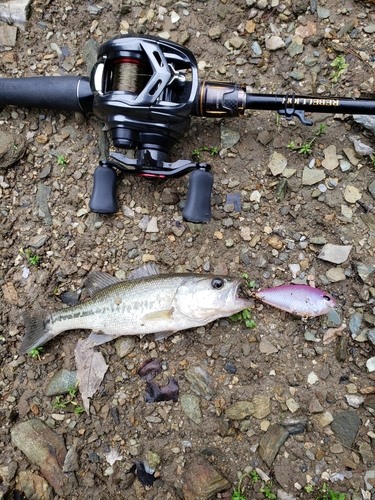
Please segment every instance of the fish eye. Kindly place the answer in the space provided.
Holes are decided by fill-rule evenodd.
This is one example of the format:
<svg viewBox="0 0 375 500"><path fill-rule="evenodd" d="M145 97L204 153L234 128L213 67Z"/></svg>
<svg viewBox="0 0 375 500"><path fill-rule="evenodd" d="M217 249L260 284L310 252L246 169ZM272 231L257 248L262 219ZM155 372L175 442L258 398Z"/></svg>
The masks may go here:
<svg viewBox="0 0 375 500"><path fill-rule="evenodd" d="M215 290L220 290L224 285L224 279L217 277L216 277L212 279L211 284L212 288L217 289Z"/></svg>
<svg viewBox="0 0 375 500"><path fill-rule="evenodd" d="M331 301L331 297L328 295L324 295L323 298L327 301Z"/></svg>

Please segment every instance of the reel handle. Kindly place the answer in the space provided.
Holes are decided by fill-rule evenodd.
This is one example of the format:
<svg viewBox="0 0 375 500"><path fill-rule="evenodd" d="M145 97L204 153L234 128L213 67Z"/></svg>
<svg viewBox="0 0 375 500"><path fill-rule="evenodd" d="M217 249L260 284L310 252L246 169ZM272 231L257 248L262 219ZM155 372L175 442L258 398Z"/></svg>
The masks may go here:
<svg viewBox="0 0 375 500"><path fill-rule="evenodd" d="M109 213L114 213L117 211L116 192L116 182L117 176L115 170L105 162L102 162L96 169L94 173L94 180L93 189L89 204L90 210L96 213L100 213L104 214Z"/></svg>
<svg viewBox="0 0 375 500"><path fill-rule="evenodd" d="M211 194L213 183L213 174L204 168L199 168L190 173L188 195L185 206L183 210L183 216L185 220L195 223L208 223L211 219Z"/></svg>

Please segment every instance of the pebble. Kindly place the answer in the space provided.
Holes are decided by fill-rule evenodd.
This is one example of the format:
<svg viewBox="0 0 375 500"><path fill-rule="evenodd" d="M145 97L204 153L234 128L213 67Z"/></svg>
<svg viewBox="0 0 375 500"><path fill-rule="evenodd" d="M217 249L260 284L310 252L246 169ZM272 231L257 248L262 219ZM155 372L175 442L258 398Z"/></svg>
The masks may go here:
<svg viewBox="0 0 375 500"><path fill-rule="evenodd" d="M271 171L272 175L276 176L281 174L284 170L287 164L287 160L283 154L277 152L273 152L270 158L270 160L268 164L268 167Z"/></svg>
<svg viewBox="0 0 375 500"><path fill-rule="evenodd" d="M374 279L372 275L373 274L375 270L375 266L374 266L370 264L366 264L361 262L356 263L357 272L358 274L364 283L369 284L369 285L374 283Z"/></svg>
<svg viewBox="0 0 375 500"><path fill-rule="evenodd" d="M361 199L361 193L356 187L349 185L347 185L344 192L344 197L347 202L353 204L357 202L357 201Z"/></svg>
<svg viewBox="0 0 375 500"><path fill-rule="evenodd" d="M240 133L237 131L233 130L228 127L224 125L222 125L220 131L221 129L221 147L225 149L228 149L236 145L240 139Z"/></svg>
<svg viewBox="0 0 375 500"><path fill-rule="evenodd" d="M349 328L352 338L355 339L359 333L363 318L363 317L362 313L358 312L354 312L356 313L352 314L349 320Z"/></svg>
<svg viewBox="0 0 375 500"><path fill-rule="evenodd" d="M180 397L180 401L182 409L186 416L196 424L198 425L202 423L202 414L200 406L200 399L197 395L183 394Z"/></svg>
<svg viewBox="0 0 375 500"><path fill-rule="evenodd" d="M274 461L278 453L280 448L284 443L290 434L280 425L275 424L271 425L267 431L261 439L259 443L259 453L260 457L264 460L268 467L270 467Z"/></svg>
<svg viewBox="0 0 375 500"><path fill-rule="evenodd" d="M188 381L190 385L191 390L197 394L204 397L205 399L209 399L213 396L214 392L212 385L212 381L210 377L206 371L199 366L195 366L190 368L185 372L185 376Z"/></svg>
<svg viewBox="0 0 375 500"><path fill-rule="evenodd" d="M320 380L319 379L319 378L314 372L310 372L307 378L307 380L308 384L313 385Z"/></svg>
<svg viewBox="0 0 375 500"><path fill-rule="evenodd" d="M255 405L250 401L239 401L225 409L225 416L231 420L242 420L249 416L253 414L255 410Z"/></svg>
<svg viewBox="0 0 375 500"><path fill-rule="evenodd" d="M267 49L267 50L274 51L285 47L285 44L281 37L274 35L273 35L268 38L266 38L265 45Z"/></svg>
<svg viewBox="0 0 375 500"><path fill-rule="evenodd" d="M333 263L337 264L341 264L345 262L349 256L352 249L352 245L348 245L344 246L327 243L322 249L318 256L321 259Z"/></svg>
<svg viewBox="0 0 375 500"><path fill-rule="evenodd" d="M344 281L346 278L344 271L341 267L337 267L335 268L331 268L326 272L326 276L330 282L335 282Z"/></svg>
<svg viewBox="0 0 375 500"><path fill-rule="evenodd" d="M296 402L294 398L290 398L286 400L285 403L287 407L290 412L295 413L300 407L300 405Z"/></svg>
<svg viewBox="0 0 375 500"><path fill-rule="evenodd" d="M360 425L361 424L361 420L358 415L354 410L345 410L336 414L331 424L331 427L336 437L341 443L345 448L351 449L355 439Z"/></svg>
<svg viewBox="0 0 375 500"><path fill-rule="evenodd" d="M278 348L273 344L265 338L263 337L260 342L259 345L259 349L261 353L266 354L273 354L278 352Z"/></svg>
<svg viewBox="0 0 375 500"><path fill-rule="evenodd" d="M116 340L114 346L116 350L116 352L119 358L122 359L133 351L136 345L136 338L131 336L127 336L129 337L121 337Z"/></svg>
<svg viewBox="0 0 375 500"><path fill-rule="evenodd" d="M68 393L69 389L76 387L77 377L77 371L70 371L66 369L62 369L56 372L48 384L45 392L47 397L53 396L60 395Z"/></svg>
<svg viewBox="0 0 375 500"><path fill-rule="evenodd" d="M309 168L308 166L304 168L302 176L302 184L305 185L313 185L320 182L326 178L324 171L316 168Z"/></svg>
<svg viewBox="0 0 375 500"><path fill-rule="evenodd" d="M375 371L375 357L370 357L366 362L366 367L369 373Z"/></svg>
<svg viewBox="0 0 375 500"><path fill-rule="evenodd" d="M207 500L210 498L216 497L219 492L229 489L231 485L228 480L223 477L217 470L200 455L194 455L188 465L184 468L183 479L183 496L185 500L198 500L196 499Z"/></svg>
<svg viewBox="0 0 375 500"><path fill-rule="evenodd" d="M348 394L349 395L345 395L348 405L354 408L359 408L359 407L364 401L365 400L363 396Z"/></svg>
<svg viewBox="0 0 375 500"><path fill-rule="evenodd" d="M330 14L330 9L318 6L317 9L317 14L320 19L325 19L329 18Z"/></svg>
<svg viewBox="0 0 375 500"><path fill-rule="evenodd" d="M311 421L320 427L323 428L330 424L333 420L333 416L330 412L326 411L325 412L314 415L311 417Z"/></svg>
<svg viewBox="0 0 375 500"><path fill-rule="evenodd" d="M263 419L267 417L271 412L271 404L270 397L266 395L255 395L253 398L252 402L254 406L254 411L252 415L255 418L259 419Z"/></svg>
<svg viewBox="0 0 375 500"><path fill-rule="evenodd" d="M339 163L339 162L336 151L336 146L332 145L331 145L324 149L324 153L325 157L323 161L322 160L322 165L325 169L330 171L336 169Z"/></svg>
<svg viewBox="0 0 375 500"><path fill-rule="evenodd" d="M64 473L58 460L66 454L64 439L48 427L41 421L37 419L33 419L18 424L11 430L11 436L13 444L19 448L27 457L31 463L39 467L43 475L59 496L71 498L73 494L74 482L68 477Z"/></svg>

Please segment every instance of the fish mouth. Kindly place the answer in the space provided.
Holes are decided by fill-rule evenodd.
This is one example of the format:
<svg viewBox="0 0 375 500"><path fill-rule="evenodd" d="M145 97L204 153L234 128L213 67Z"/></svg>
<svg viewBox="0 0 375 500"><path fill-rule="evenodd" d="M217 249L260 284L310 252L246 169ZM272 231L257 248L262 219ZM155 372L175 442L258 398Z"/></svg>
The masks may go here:
<svg viewBox="0 0 375 500"><path fill-rule="evenodd" d="M234 281L233 286L233 297L237 304L241 302L245 308L249 307L253 304L251 300L253 296L251 291L246 285L246 281L242 279L238 279Z"/></svg>

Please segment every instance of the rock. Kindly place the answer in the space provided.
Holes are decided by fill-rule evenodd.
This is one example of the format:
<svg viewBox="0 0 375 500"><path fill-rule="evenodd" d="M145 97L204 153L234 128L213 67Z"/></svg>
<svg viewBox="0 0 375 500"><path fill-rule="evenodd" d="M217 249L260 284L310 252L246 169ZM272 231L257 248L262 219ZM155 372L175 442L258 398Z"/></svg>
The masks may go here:
<svg viewBox="0 0 375 500"><path fill-rule="evenodd" d="M225 411L225 415L231 420L242 420L249 416L253 414L255 410L255 406L252 402L248 401L239 401L228 407Z"/></svg>
<svg viewBox="0 0 375 500"><path fill-rule="evenodd" d="M329 280L331 282L337 282L345 280L346 278L344 271L341 267L336 267L338 268L331 268L326 272L326 276Z"/></svg>
<svg viewBox="0 0 375 500"><path fill-rule="evenodd" d="M359 408L359 406L363 403L365 399L363 396L351 395L345 395L348 405L354 408Z"/></svg>
<svg viewBox="0 0 375 500"><path fill-rule="evenodd" d="M266 354L273 354L278 352L278 348L273 344L265 338L263 337L260 342L259 347L260 352Z"/></svg>
<svg viewBox="0 0 375 500"><path fill-rule="evenodd" d="M283 40L278 36L273 35L268 38L267 37L265 43L267 50L274 51L285 47L285 44Z"/></svg>
<svg viewBox="0 0 375 500"><path fill-rule="evenodd" d="M266 395L255 395L253 398L252 402L254 406L254 411L252 415L255 418L259 419L263 419L267 417L271 412L271 410L270 397Z"/></svg>
<svg viewBox="0 0 375 500"><path fill-rule="evenodd" d="M314 373L316 372L310 372L308 375L307 380L308 384L313 385L319 381L319 377Z"/></svg>
<svg viewBox="0 0 375 500"><path fill-rule="evenodd" d="M300 405L293 399L295 398L290 398L286 400L285 403L288 409L291 413L295 413L300 407Z"/></svg>
<svg viewBox="0 0 375 500"><path fill-rule="evenodd" d="M343 151L352 165L357 166L360 160L356 155L355 150L351 148L344 148Z"/></svg>
<svg viewBox="0 0 375 500"><path fill-rule="evenodd" d="M237 50L241 48L246 43L245 39L242 38L238 36L236 36L229 39L229 43L233 48Z"/></svg>
<svg viewBox="0 0 375 500"><path fill-rule="evenodd" d="M337 264L341 264L345 262L349 256L350 252L352 249L352 245L343 246L326 243L317 257L321 259L333 263Z"/></svg>
<svg viewBox="0 0 375 500"><path fill-rule="evenodd" d="M125 337L121 337L116 340L114 346L119 357L121 359L128 355L128 354L132 352L135 347L136 343L136 341L135 337L129 336Z"/></svg>
<svg viewBox="0 0 375 500"><path fill-rule="evenodd" d="M330 10L328 8L324 8L319 6L317 8L317 14L320 19L325 19L329 18L330 14Z"/></svg>
<svg viewBox="0 0 375 500"><path fill-rule="evenodd" d="M331 413L327 411L325 411L325 412L317 414L312 417L311 418L311 422L315 424L319 427L323 428L330 424L333 420L333 417Z"/></svg>
<svg viewBox="0 0 375 500"><path fill-rule="evenodd" d="M373 181L369 184L368 189L374 199L375 199L375 180Z"/></svg>
<svg viewBox="0 0 375 500"><path fill-rule="evenodd" d="M336 437L341 443L345 447L349 449L351 448L355 440L359 427L361 423L361 420L355 411L351 410L347 410L337 413L334 417L334 419L331 424L331 427Z"/></svg>
<svg viewBox="0 0 375 500"><path fill-rule="evenodd" d="M280 448L286 440L289 434L282 426L275 424L271 425L267 431L261 439L259 443L259 453L260 457L264 460L268 467L270 468L278 453Z"/></svg>
<svg viewBox="0 0 375 500"><path fill-rule="evenodd" d="M368 264L363 263L361 262L357 262L356 265L358 274L364 283L371 285L374 282L372 274L373 274L375 270L375 266Z"/></svg>
<svg viewBox="0 0 375 500"><path fill-rule="evenodd" d="M226 126L222 125L220 131L221 129L221 146L222 148L227 149L233 147L240 139L240 133L231 129Z"/></svg>
<svg viewBox="0 0 375 500"><path fill-rule="evenodd" d="M38 183L38 189L36 195L36 201L38 208L38 215L43 221L44 225L52 225L52 217L49 209L48 200L51 194L51 187L47 185L42 182Z"/></svg>
<svg viewBox="0 0 375 500"><path fill-rule="evenodd" d="M374 489L375 481L375 470L367 470L364 475L364 479L365 485L367 490L370 491Z"/></svg>
<svg viewBox="0 0 375 500"><path fill-rule="evenodd" d="M209 399L213 396L214 392L211 379L207 372L199 366L195 366L190 368L185 372L185 376L188 381L190 385L191 390L197 394L204 397L205 399Z"/></svg>
<svg viewBox="0 0 375 500"><path fill-rule="evenodd" d="M304 49L303 44L303 38L298 36L299 35L295 35L291 44L288 46L287 51L290 57L293 57L297 55L302 53Z"/></svg>
<svg viewBox="0 0 375 500"><path fill-rule="evenodd" d="M336 146L332 145L331 145L324 149L324 153L325 157L323 161L322 162L322 166L327 170L333 170L338 167L339 161L336 152Z"/></svg>
<svg viewBox="0 0 375 500"><path fill-rule="evenodd" d="M273 152L270 158L270 163L269 161L268 167L271 171L272 175L276 176L282 173L284 170L287 164L287 160L282 154L277 152Z"/></svg>
<svg viewBox="0 0 375 500"><path fill-rule="evenodd" d="M39 467L41 472L58 495L65 497L71 497L73 493L75 479L65 475L62 469L66 455L66 451L63 438L54 432L41 421L34 419L19 424L14 427L11 432L11 437L13 444L21 450L31 462Z"/></svg>
<svg viewBox="0 0 375 500"><path fill-rule="evenodd" d="M304 167L303 173L302 176L302 184L305 185L313 185L324 180L326 176L323 170L318 170L320 169L314 168Z"/></svg>
<svg viewBox="0 0 375 500"><path fill-rule="evenodd" d="M176 205L179 203L180 199L178 192L172 189L172 188L166 187L168 188L163 189L162 193L161 198L162 203L168 205Z"/></svg>
<svg viewBox="0 0 375 500"><path fill-rule="evenodd" d="M372 357L368 359L366 363L366 367L369 373L375 371L375 357Z"/></svg>
<svg viewBox="0 0 375 500"><path fill-rule="evenodd" d="M24 154L26 150L26 145L23 138L21 134L17 133L10 133L2 131L0 135L0 172L10 166L17 162Z"/></svg>
<svg viewBox="0 0 375 500"><path fill-rule="evenodd" d="M29 13L29 7L31 3L31 0L11 0L4 2L5 1L0 2L0 21L8 23L14 23L19 25L23 25L26 21L28 17Z"/></svg>
<svg viewBox="0 0 375 500"><path fill-rule="evenodd" d="M324 411L324 409L317 398L313 396L309 404L309 412L313 414L320 413Z"/></svg>
<svg viewBox="0 0 375 500"><path fill-rule="evenodd" d="M285 418L281 424L287 431L288 431L289 435L295 435L303 433L306 428L307 424L307 418L304 416L292 416Z"/></svg>
<svg viewBox="0 0 375 500"><path fill-rule="evenodd" d="M16 43L17 31L17 27L6 24L1 23L0 26L0 46L13 47L14 47ZM0 12L1 10L1 2L0 4Z"/></svg>
<svg viewBox="0 0 375 500"><path fill-rule="evenodd" d="M66 455L63 466L63 472L67 473L77 471L79 470L79 461L78 454L74 447L72 447L74 446L70 447Z"/></svg>
<svg viewBox="0 0 375 500"><path fill-rule="evenodd" d="M220 26L216 26L211 28L208 30L208 36L212 39L214 40L219 39L222 34L222 30L221 30Z"/></svg>
<svg viewBox="0 0 375 500"><path fill-rule="evenodd" d="M362 125L369 130L375 135L375 116L359 115L353 115L353 119L358 123Z"/></svg>
<svg viewBox="0 0 375 500"><path fill-rule="evenodd" d="M158 222L157 217L153 216L149 221L147 225L146 232L147 233L158 233L159 231L158 226Z"/></svg>
<svg viewBox="0 0 375 500"><path fill-rule="evenodd" d="M349 322L349 329L351 333L352 338L355 339L359 333L363 318L363 314L359 312L355 312L355 313L351 315Z"/></svg>
<svg viewBox="0 0 375 500"><path fill-rule="evenodd" d="M230 483L217 471L200 455L195 455L185 469L183 476L183 489L184 500L208 500L213 498L220 492L230 488Z"/></svg>
<svg viewBox="0 0 375 500"><path fill-rule="evenodd" d="M180 395L180 401L182 409L186 416L196 424L198 425L202 423L202 414L200 406L200 398L195 395L186 394Z"/></svg>
<svg viewBox="0 0 375 500"><path fill-rule="evenodd" d="M357 154L361 156L371 156L374 152L373 148L363 143L359 140L354 138L353 141L354 147Z"/></svg>
<svg viewBox="0 0 375 500"><path fill-rule="evenodd" d="M48 384L45 392L47 396L53 396L60 395L68 393L69 389L76 387L77 377L77 371L70 371L66 369L62 369L55 374L52 378Z"/></svg>
<svg viewBox="0 0 375 500"><path fill-rule="evenodd" d="M357 202L357 201L361 199L361 193L355 186L347 185L344 192L344 197L347 202L353 204Z"/></svg>
<svg viewBox="0 0 375 500"><path fill-rule="evenodd" d="M21 471L18 476L18 487L20 491L24 494L25 498L29 499L42 500L53 500L54 497L52 488L49 486L48 482L36 473L33 473L30 469L25 471Z"/></svg>

